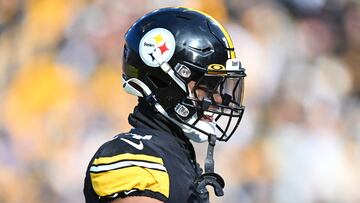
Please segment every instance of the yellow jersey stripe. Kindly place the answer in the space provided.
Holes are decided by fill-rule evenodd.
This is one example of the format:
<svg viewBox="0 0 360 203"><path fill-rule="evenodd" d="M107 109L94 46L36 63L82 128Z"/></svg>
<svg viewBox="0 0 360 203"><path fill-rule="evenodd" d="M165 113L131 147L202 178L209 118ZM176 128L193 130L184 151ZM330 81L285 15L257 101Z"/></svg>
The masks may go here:
<svg viewBox="0 0 360 203"><path fill-rule="evenodd" d="M158 192L162 194L167 197L169 197L169 188L170 190L169 181L169 177L167 172L140 167L136 166L124 168L98 173L90 173L92 184L95 191L99 196L107 196L116 193L133 189L144 190L149 190L154 192Z"/></svg>
<svg viewBox="0 0 360 203"><path fill-rule="evenodd" d="M93 161L93 165L106 164L108 164L124 160L135 160L152 162L156 163L163 164L163 160L161 158L153 156L141 154L137 154L125 153L123 154L121 154L110 157L101 157L97 158Z"/></svg>

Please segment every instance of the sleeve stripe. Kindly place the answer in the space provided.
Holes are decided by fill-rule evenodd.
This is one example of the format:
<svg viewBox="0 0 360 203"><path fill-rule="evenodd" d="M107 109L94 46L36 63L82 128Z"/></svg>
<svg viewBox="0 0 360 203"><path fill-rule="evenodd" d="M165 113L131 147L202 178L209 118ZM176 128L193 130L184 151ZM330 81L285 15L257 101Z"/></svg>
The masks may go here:
<svg viewBox="0 0 360 203"><path fill-rule="evenodd" d="M100 157L94 160L93 165L109 164L114 163L121 161L128 160L134 160L145 161L154 163L163 164L163 160L161 158L153 156L141 154L136 154L127 153L123 154L120 154L115 156L109 157Z"/></svg>
<svg viewBox="0 0 360 203"><path fill-rule="evenodd" d="M113 170L127 167L132 166L138 166L151 169L155 169L166 172L166 168L161 164L156 163L152 163L141 161L122 161L115 163L106 165L102 165L94 166L94 165L90 167L90 172L94 172L95 173Z"/></svg>
<svg viewBox="0 0 360 203"><path fill-rule="evenodd" d="M111 163L106 163L108 164L103 163L99 164L92 164L92 166L97 166L106 165L113 164L126 161L140 161L150 163L154 163L163 165L161 164L163 163L151 162L153 161L142 160L128 159L123 159L125 160L121 160Z"/></svg>
<svg viewBox="0 0 360 203"><path fill-rule="evenodd" d="M92 184L95 191L100 197L104 197L125 191L129 191L135 189L140 191L144 191L149 190L156 193L160 193L168 198L169 196L169 176L167 172L163 171L145 168L137 166L130 166L124 168L113 170L97 173L90 173Z"/></svg>

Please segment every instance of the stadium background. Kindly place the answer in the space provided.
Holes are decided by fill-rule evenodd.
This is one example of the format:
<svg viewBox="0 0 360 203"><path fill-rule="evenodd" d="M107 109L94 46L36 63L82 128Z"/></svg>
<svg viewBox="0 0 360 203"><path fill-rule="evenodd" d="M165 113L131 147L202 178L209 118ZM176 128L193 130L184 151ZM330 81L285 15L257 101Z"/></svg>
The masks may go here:
<svg viewBox="0 0 360 203"><path fill-rule="evenodd" d="M0 203L42 203L83 202L82 191L83 178L87 163L99 145L119 132L128 131L127 116L136 102L136 98L126 95L121 87L121 50L123 43L123 34L133 21L145 13L163 6L188 6L202 10L219 19L230 32L237 50L237 55L247 69L245 100L246 112L238 132L227 144L219 143L216 149L216 171L222 174L226 181L225 197L212 201L231 203L351 203L360 202L360 52L360 4L358 0L185 0L178 1L168 0L0 0ZM200 163L207 145L197 145Z"/></svg>

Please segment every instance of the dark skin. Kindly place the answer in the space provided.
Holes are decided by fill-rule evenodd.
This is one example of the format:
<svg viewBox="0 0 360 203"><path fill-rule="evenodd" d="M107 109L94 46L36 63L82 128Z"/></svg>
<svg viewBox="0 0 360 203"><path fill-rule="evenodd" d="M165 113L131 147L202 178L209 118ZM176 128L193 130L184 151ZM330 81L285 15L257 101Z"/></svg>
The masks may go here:
<svg viewBox="0 0 360 203"><path fill-rule="evenodd" d="M196 92L197 99L201 100L205 97L209 95L208 94L206 90L208 88L200 86L201 87L195 90ZM214 100L217 104L221 104L222 102L222 98L220 94L218 93L216 93L212 95L214 99ZM194 86L196 85L196 81L190 81L188 84L188 86L192 93L194 94Z"/></svg>

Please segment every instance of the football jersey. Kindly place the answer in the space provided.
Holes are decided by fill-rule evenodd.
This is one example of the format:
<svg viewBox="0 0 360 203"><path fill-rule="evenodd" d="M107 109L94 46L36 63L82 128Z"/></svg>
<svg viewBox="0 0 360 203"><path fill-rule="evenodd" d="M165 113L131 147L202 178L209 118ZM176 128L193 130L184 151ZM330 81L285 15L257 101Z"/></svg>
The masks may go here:
<svg viewBox="0 0 360 203"><path fill-rule="evenodd" d="M95 154L89 164L86 175L84 189L85 198L87 203L109 202L116 198L123 198L127 196L145 196L157 199L164 202L178 203L191 202L209 202L197 196L194 183L197 177L201 175L201 170L195 160L195 154L193 149L191 143L171 134L167 131L146 127L148 125L137 125L130 132L117 135L115 138L102 145Z"/></svg>

